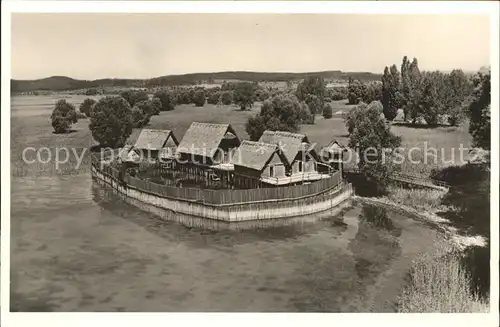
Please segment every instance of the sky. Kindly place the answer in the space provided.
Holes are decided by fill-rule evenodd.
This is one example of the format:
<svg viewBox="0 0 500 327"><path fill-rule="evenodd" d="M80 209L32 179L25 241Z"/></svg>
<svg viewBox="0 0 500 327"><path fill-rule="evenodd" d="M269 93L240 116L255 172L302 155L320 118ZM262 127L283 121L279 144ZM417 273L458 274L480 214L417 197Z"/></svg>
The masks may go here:
<svg viewBox="0 0 500 327"><path fill-rule="evenodd" d="M418 57L420 70L477 70L490 62L489 17L479 15L428 15L260 14L63 14L14 13L12 17L12 79L32 79L60 75L81 79L114 78L147 78L173 74L243 70L247 71L306 72L329 70L382 72L385 66L396 64L400 66L403 56Z"/></svg>

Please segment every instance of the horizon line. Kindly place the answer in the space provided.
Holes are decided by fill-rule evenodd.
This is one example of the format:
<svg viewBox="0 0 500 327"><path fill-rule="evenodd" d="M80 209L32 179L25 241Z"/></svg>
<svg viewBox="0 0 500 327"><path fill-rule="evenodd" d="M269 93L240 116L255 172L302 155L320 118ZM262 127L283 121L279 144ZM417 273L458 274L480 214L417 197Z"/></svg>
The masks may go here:
<svg viewBox="0 0 500 327"><path fill-rule="evenodd" d="M44 77L32 78L15 78L11 76L10 80L23 81L31 81L59 77L69 78L74 80L87 81L92 81L108 79L117 80L145 80L163 77L192 75L199 74L210 74L233 73L259 73L264 74L269 73L294 74L316 74L329 72L352 73L363 73L377 75L383 75L383 71L379 73L368 71L345 71L338 69L326 69L328 70L312 71L263 71L241 70L210 71L205 72L201 71L195 72L177 73L161 75L150 77L104 77L90 78L92 79L74 77L67 75L60 75L56 74ZM491 67L491 63L487 65L482 65L478 68L474 70L470 69L454 68L455 69L460 69L465 72L463 73L479 71L485 67ZM442 70L438 69L421 71L432 71L451 72L453 69Z"/></svg>

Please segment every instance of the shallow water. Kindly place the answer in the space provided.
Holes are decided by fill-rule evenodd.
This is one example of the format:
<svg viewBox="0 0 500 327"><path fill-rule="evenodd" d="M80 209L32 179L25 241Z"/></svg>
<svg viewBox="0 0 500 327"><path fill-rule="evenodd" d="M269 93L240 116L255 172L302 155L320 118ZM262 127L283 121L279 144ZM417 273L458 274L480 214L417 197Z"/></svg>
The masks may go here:
<svg viewBox="0 0 500 327"><path fill-rule="evenodd" d="M15 178L12 183L11 309L17 311L323 311L334 312L395 310L393 304L412 258L419 252L430 250L435 233L415 221L392 212L356 205L339 216L278 227L212 231L201 228L189 228L177 223L165 221L134 207L92 182L88 174L64 177Z"/></svg>

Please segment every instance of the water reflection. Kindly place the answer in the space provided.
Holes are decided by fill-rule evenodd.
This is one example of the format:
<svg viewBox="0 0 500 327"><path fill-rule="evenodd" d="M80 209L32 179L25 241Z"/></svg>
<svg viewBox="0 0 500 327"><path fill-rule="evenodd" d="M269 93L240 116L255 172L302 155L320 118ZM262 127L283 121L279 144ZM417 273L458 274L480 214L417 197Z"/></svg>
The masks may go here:
<svg viewBox="0 0 500 327"><path fill-rule="evenodd" d="M386 208L379 206L372 205L368 204L363 204L362 208L362 212L359 217L361 222L365 222L377 228L385 230L397 237L401 235L401 228L396 228L393 222L389 217Z"/></svg>
<svg viewBox="0 0 500 327"><path fill-rule="evenodd" d="M19 183L13 190L12 199L28 194L30 199L50 189L50 196L44 196L45 204L42 209L33 210L32 202L20 201L14 202L11 256L12 282L11 287L12 310L23 311L192 311L364 312L373 310L373 305L394 298L411 259L410 253L427 250L433 242L421 242L421 234L432 235L427 229L404 217L398 217L393 229L405 229L399 237L364 218L362 206L358 204L336 216L328 216L265 227L206 229L206 221L188 227L139 208L83 176L78 179L57 180L43 179L36 183ZM401 248L407 252L406 256L398 255ZM387 220L395 214L387 211ZM61 187L48 187L61 182Z"/></svg>
<svg viewBox="0 0 500 327"><path fill-rule="evenodd" d="M229 223L222 221L201 218L172 212L149 205L137 200L129 198L113 190L94 183L92 187L93 201L106 210L110 211L113 215L134 223L159 236L169 238L173 235L184 235L183 239L178 239L179 242L190 242L204 246L210 246L214 244L228 246L257 241L272 242L276 240L293 240L305 235L313 234L321 231L324 225L314 223L322 220L326 224L330 225L338 236L342 235L347 229L347 224L343 223L343 209L328 211L318 214L303 217L280 219L248 221Z"/></svg>

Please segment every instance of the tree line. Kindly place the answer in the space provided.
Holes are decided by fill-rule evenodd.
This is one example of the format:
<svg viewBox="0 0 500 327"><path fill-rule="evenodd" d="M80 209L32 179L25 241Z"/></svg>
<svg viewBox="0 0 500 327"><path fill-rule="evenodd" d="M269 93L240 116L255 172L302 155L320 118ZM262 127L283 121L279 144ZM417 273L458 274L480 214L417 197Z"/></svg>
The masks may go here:
<svg viewBox="0 0 500 327"><path fill-rule="evenodd" d="M385 118L391 121L397 117L398 111L402 110L402 120L414 124L425 124L433 126L443 123L453 126L459 125L466 116L466 111L473 88L473 82L472 77L468 77L461 69L455 69L448 73L437 71L420 71L416 57L411 61L405 55L399 70L396 64L385 68L380 82L371 82L366 84L361 81L350 79L348 89L349 104L357 104L361 102L369 103L373 101L381 101Z"/></svg>
<svg viewBox="0 0 500 327"><path fill-rule="evenodd" d="M297 132L302 124L314 124L315 116L321 114L327 119L332 117L332 108L328 102L339 99L347 99L350 104L361 104L356 110L351 110L345 119L350 133L355 129L354 124L364 116L358 113L365 111L374 117L392 120L401 108L404 114L404 119L416 124L421 117L430 125L437 124L439 116L446 114L450 125L458 124L468 112L471 123L471 133L479 138L489 134L489 130L483 122L489 120L489 106L485 107L490 98L483 95L489 84L489 76L476 76L472 79L467 78L461 70L454 70L450 73L432 72L420 72L416 58L411 62L404 56L400 73L396 66L386 67L381 82L371 82L366 84L358 80L350 79L347 87L326 88L325 81L321 76L309 75L294 88L290 87L284 90L263 87L255 82L230 82L214 88L194 87L174 87L157 89L151 100L146 90L128 90L121 92L119 96L107 96L98 101L87 99L80 105L80 114L91 118L90 127L96 140L107 146L117 146L129 136L111 137L112 134L130 130L127 126L138 128L146 126L153 115L172 110L179 104L192 104L202 107L205 103L226 105L234 104L245 110L251 108L255 101L262 101L261 111L247 121L246 130L252 140L257 140L265 129ZM78 118L78 114L72 105L62 100L57 103L52 116L52 123L56 132L66 132ZM101 137L104 131L111 131L110 135ZM487 141L477 141L476 144L485 145ZM117 115L113 110L123 113L123 116ZM108 124L115 127L109 128Z"/></svg>

